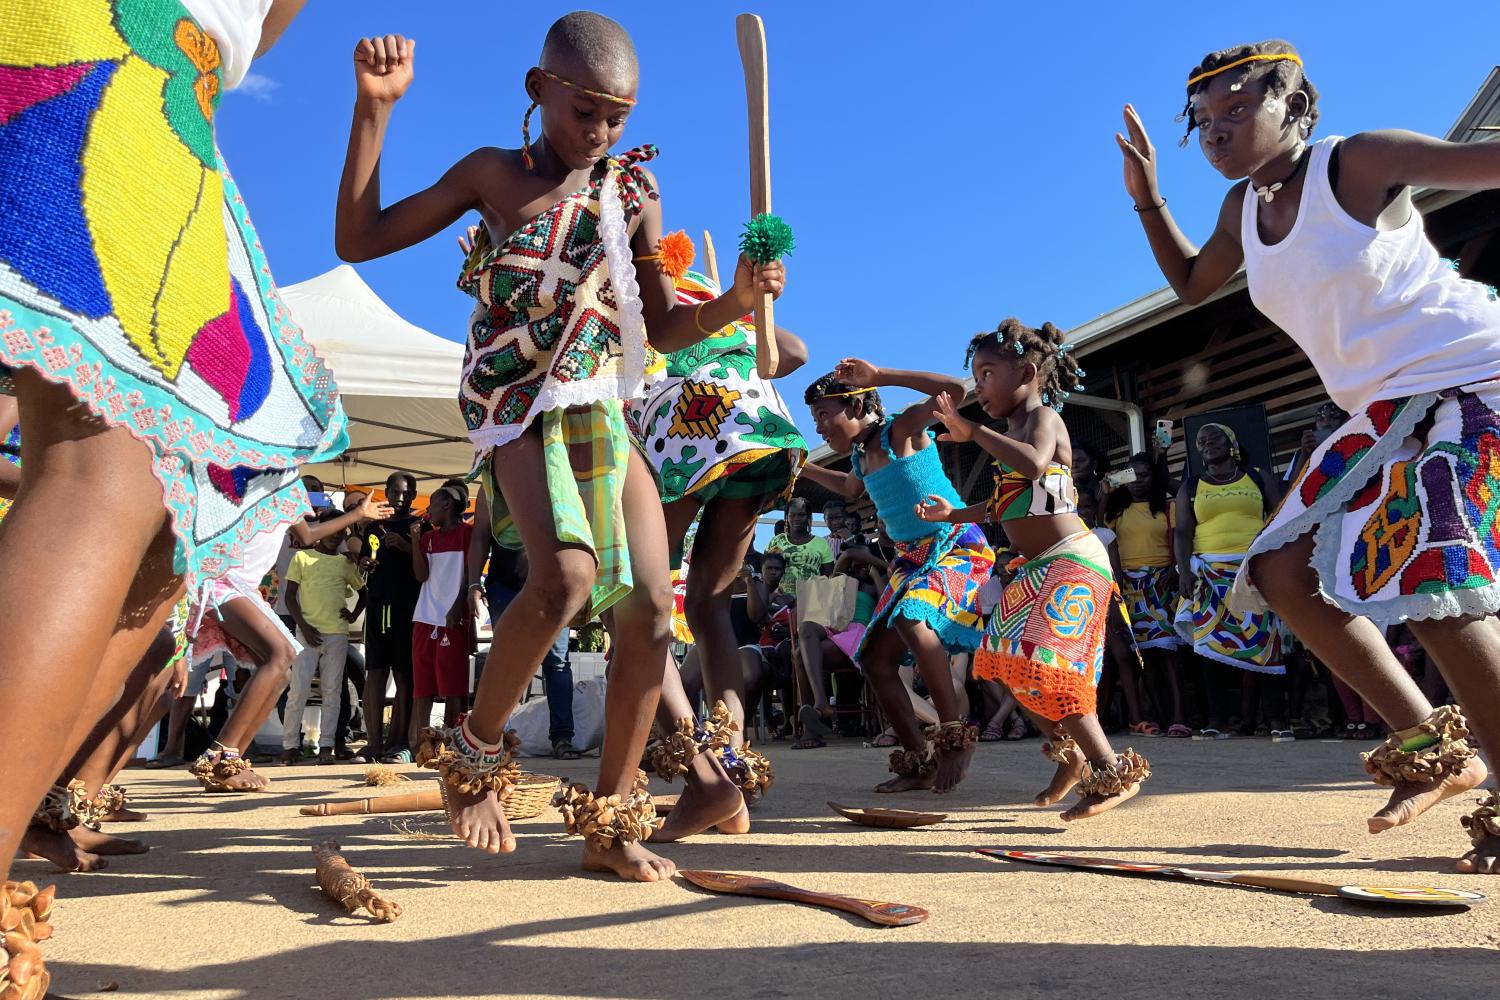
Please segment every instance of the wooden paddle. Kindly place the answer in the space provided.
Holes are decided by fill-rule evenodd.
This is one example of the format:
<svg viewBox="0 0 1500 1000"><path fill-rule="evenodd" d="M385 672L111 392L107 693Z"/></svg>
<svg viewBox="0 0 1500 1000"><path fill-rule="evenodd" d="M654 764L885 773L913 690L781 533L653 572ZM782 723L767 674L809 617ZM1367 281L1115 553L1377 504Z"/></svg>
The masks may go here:
<svg viewBox="0 0 1500 1000"><path fill-rule="evenodd" d="M745 78L749 135L751 210L752 216L771 212L768 75L764 27L760 16L742 13L736 19L736 32ZM757 372L763 378L774 378L779 366L779 357L776 343L772 296L762 292L755 309Z"/></svg>
<svg viewBox="0 0 1500 1000"><path fill-rule="evenodd" d="M1405 887L1340 885L1290 877L1229 872L1176 866L1145 864L1113 859L1075 856L1071 855L979 848L977 852L994 858L1099 871L1235 884L1279 891L1339 897L1384 904L1453 907L1468 907L1484 901L1486 897L1480 893L1429 887Z"/></svg>
<svg viewBox="0 0 1500 1000"><path fill-rule="evenodd" d="M680 870L678 874L694 884L710 891L782 900L830 908L853 914L875 924L885 926L903 926L924 922L929 916L925 909L903 904L861 899L812 891L756 876L696 870Z"/></svg>
<svg viewBox="0 0 1500 1000"><path fill-rule="evenodd" d="M440 790L378 796L364 799L333 802L322 802L315 805L300 807L300 815L311 816L358 815L382 813L433 811L444 809Z"/></svg>
<svg viewBox="0 0 1500 1000"><path fill-rule="evenodd" d="M827 805L842 816L857 824L879 828L905 829L937 824L947 820L947 814L923 812L875 807L856 807L828 801Z"/></svg>
<svg viewBox="0 0 1500 1000"><path fill-rule="evenodd" d="M703 233L703 242L705 262L705 273L722 295L723 290L720 284L715 247L710 232L706 230Z"/></svg>

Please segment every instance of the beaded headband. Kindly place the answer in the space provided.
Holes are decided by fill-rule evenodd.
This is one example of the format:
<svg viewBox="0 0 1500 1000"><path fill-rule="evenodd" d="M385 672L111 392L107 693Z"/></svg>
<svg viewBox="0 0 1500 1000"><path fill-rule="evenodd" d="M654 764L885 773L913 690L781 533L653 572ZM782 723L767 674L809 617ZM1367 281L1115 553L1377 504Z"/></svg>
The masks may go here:
<svg viewBox="0 0 1500 1000"><path fill-rule="evenodd" d="M583 87L561 77L543 68L538 67L538 72L548 79L585 95L628 106L635 106L638 101L634 98L624 98L617 96Z"/></svg>
<svg viewBox="0 0 1500 1000"><path fill-rule="evenodd" d="M1274 54L1267 53L1250 55L1196 75L1189 78L1186 86L1190 89L1199 83L1230 70L1253 62L1264 61L1291 61L1302 67L1303 62L1300 56L1294 53Z"/></svg>
<svg viewBox="0 0 1500 1000"><path fill-rule="evenodd" d="M816 398L823 399L829 399L847 397L859 395L875 391L875 387L865 387L837 393L825 393Z"/></svg>

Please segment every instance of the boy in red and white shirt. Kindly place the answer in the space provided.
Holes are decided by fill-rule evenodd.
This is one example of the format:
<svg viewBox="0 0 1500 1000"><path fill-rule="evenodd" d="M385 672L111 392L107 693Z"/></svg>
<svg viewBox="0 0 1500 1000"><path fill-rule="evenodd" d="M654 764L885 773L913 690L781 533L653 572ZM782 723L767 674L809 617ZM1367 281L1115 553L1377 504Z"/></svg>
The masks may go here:
<svg viewBox="0 0 1500 1000"><path fill-rule="evenodd" d="M423 585L414 614L412 632L413 708L410 724L410 746L417 747L421 730L429 724L434 699L445 699L444 723L449 727L457 726L469 695L469 660L472 649L465 597L465 557L473 527L462 519L468 502L456 485L444 485L431 496L427 516L434 529L423 535L420 522L414 523L411 530L413 573Z"/></svg>

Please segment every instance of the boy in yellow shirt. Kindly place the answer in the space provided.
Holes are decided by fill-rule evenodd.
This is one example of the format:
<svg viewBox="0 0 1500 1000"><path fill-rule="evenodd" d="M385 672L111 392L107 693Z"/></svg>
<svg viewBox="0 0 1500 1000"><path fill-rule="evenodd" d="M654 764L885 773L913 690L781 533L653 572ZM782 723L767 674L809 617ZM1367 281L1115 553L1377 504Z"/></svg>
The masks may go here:
<svg viewBox="0 0 1500 1000"><path fill-rule="evenodd" d="M315 674L321 677L322 696L318 764L334 763L334 744L342 698L349 623L357 619L365 600L365 580L353 561L339 552L348 530L321 539L314 548L296 551L286 574L286 605L305 646L294 660L283 725L281 764L295 764L300 758L301 723ZM351 593L359 596L353 611L346 604Z"/></svg>

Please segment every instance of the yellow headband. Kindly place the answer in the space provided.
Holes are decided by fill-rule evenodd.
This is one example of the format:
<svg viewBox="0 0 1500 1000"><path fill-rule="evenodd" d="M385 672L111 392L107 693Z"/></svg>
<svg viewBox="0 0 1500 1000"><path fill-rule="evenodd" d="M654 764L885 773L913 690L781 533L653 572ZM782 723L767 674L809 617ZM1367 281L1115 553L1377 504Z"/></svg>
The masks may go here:
<svg viewBox="0 0 1500 1000"><path fill-rule="evenodd" d="M637 104L637 100L633 98L625 98L583 87L557 75L541 67L537 67L539 72L545 77L563 86L589 96L632 107Z"/></svg>
<svg viewBox="0 0 1500 1000"><path fill-rule="evenodd" d="M1257 61L1291 61L1302 67L1303 62L1299 55L1292 53L1286 54L1258 54L1247 56L1224 65L1204 72L1190 78L1187 83L1187 87L1191 88L1198 83L1235 68Z"/></svg>
<svg viewBox="0 0 1500 1000"><path fill-rule="evenodd" d="M875 387L865 387L851 390L839 393L827 393L817 398L824 399L839 398L859 395L875 391Z"/></svg>

